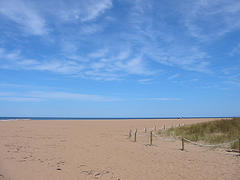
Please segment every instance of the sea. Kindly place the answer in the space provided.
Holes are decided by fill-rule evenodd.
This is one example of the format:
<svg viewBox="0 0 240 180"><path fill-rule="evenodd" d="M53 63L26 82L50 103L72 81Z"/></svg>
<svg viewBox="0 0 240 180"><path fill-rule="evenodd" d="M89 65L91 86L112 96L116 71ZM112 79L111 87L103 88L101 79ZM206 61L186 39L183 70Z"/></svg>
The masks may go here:
<svg viewBox="0 0 240 180"><path fill-rule="evenodd" d="M18 120L119 120L136 119L186 119L203 118L233 118L231 117L0 117L0 121Z"/></svg>

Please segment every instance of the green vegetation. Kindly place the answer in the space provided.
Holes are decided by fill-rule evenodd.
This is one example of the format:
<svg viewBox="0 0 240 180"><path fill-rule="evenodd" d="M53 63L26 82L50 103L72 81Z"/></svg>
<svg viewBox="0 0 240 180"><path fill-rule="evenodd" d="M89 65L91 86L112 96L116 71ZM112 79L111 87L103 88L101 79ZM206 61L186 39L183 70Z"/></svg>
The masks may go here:
<svg viewBox="0 0 240 180"><path fill-rule="evenodd" d="M165 136L172 136L177 138L180 137L184 137L190 140L195 141L202 142L210 144L218 144L223 143L230 142L239 138L240 136L240 117L236 118L219 120L206 122L179 127L167 129L166 131L159 131L159 134ZM235 143L231 145L231 148L237 149L240 143L236 142Z"/></svg>

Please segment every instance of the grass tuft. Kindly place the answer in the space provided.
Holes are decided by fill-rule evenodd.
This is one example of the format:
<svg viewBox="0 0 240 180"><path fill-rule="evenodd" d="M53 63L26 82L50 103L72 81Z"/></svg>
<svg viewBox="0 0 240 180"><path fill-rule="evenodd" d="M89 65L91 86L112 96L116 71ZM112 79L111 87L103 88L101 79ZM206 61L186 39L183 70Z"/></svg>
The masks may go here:
<svg viewBox="0 0 240 180"><path fill-rule="evenodd" d="M216 144L230 142L240 137L240 117L235 117L237 118L219 120L200 123L190 125L186 125L182 127L171 128L166 130L167 131L159 131L160 136L161 135L168 136L172 136L177 138L180 137L184 137L190 140L195 141L205 142L211 144ZM238 149L239 143L237 142L233 144L232 143L231 148L236 149Z"/></svg>

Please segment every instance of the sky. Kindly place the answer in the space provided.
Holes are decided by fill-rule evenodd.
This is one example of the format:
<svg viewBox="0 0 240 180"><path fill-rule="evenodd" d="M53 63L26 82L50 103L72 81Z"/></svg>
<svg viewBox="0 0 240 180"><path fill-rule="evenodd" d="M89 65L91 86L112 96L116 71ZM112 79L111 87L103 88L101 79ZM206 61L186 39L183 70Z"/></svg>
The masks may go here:
<svg viewBox="0 0 240 180"><path fill-rule="evenodd" d="M240 116L240 0L147 0L50 0L0 0L0 116L37 116L92 117L168 117L191 116Z"/></svg>

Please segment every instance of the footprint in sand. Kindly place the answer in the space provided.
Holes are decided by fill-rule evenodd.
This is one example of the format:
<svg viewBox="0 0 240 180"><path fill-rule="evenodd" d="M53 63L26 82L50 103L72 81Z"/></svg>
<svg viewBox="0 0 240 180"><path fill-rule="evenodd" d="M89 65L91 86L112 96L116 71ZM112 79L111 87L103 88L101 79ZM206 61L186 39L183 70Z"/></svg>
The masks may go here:
<svg viewBox="0 0 240 180"><path fill-rule="evenodd" d="M81 169L80 173L81 172L83 174L91 176L95 178L99 178L107 174L110 174L110 171L106 170L94 170L90 168L85 165L81 165L77 167Z"/></svg>
<svg viewBox="0 0 240 180"><path fill-rule="evenodd" d="M4 175L0 174L0 180L4 180Z"/></svg>
<svg viewBox="0 0 240 180"><path fill-rule="evenodd" d="M62 169L61 166L64 166L65 162L63 161L59 161L58 163L57 161L57 166L56 170L59 171L63 170Z"/></svg>

